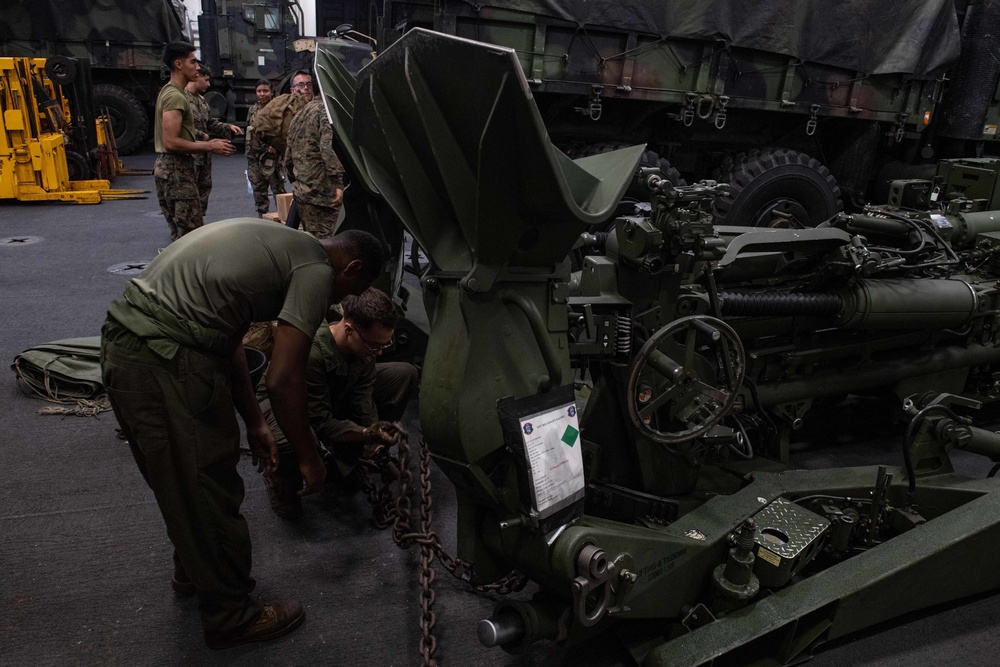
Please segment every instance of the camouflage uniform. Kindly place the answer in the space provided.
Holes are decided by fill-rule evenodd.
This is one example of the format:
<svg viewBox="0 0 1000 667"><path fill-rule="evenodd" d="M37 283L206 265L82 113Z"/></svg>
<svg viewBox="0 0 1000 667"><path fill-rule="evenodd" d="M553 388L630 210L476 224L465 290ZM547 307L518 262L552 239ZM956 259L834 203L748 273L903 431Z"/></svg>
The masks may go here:
<svg viewBox="0 0 1000 667"><path fill-rule="evenodd" d="M333 132L321 97L316 97L294 116L289 129L284 160L286 171L293 183L294 201L304 230L319 238L332 236L341 204L332 204L337 189L343 189L343 166L333 149L332 140Z"/></svg>
<svg viewBox="0 0 1000 667"><path fill-rule="evenodd" d="M162 142L162 112L176 110L182 112L181 137L190 141L197 141L190 105L182 89L169 82L163 86L158 97L154 114L154 143L158 156L154 166L154 179L158 202L170 230L172 241L202 225L204 216L199 197L194 155L167 152Z"/></svg>
<svg viewBox="0 0 1000 667"><path fill-rule="evenodd" d="M233 139L233 134L228 125L213 117L209 105L201 94L185 90L185 94L189 102L195 127L201 140L207 140L214 136L229 139ZM198 153L193 155L195 166L199 196L203 217L207 212L208 201L212 186L212 158L211 153Z"/></svg>
<svg viewBox="0 0 1000 667"><path fill-rule="evenodd" d="M397 421L401 419L409 399L418 386L418 369L411 364L400 362L376 362L376 357L347 359L338 347L327 323L319 327L312 343L306 367L306 380L310 423L323 447L333 455L336 467L327 469L332 482L337 474L347 478L357 462L363 443L338 443L336 438L347 432L360 432L380 420ZM272 482L293 489L301 488L302 480L295 452L275 419L265 385L266 375L258 384L257 397L264 415L275 437L279 452L279 467L271 477Z"/></svg>
<svg viewBox="0 0 1000 667"><path fill-rule="evenodd" d="M268 145L254 135L253 129L254 114L262 108L258 101L249 109L245 145L248 164L247 175L252 188L256 210L260 216L269 211L268 188L276 195L284 193L284 169L276 153L271 152L272 159L266 162L274 166L269 170L264 167L265 158L268 154Z"/></svg>

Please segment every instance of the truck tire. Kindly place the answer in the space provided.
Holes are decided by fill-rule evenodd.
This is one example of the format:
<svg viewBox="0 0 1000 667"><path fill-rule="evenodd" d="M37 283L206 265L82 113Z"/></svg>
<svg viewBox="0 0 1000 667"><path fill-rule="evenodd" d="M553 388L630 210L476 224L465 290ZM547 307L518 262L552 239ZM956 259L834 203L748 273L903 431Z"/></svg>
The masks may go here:
<svg viewBox="0 0 1000 667"><path fill-rule="evenodd" d="M126 155L133 153L140 148L145 141L149 124L145 110L139 100L130 92L116 85L108 84L94 85L92 98L95 109L98 113L107 108L111 121L119 154Z"/></svg>
<svg viewBox="0 0 1000 667"><path fill-rule="evenodd" d="M640 163L640 168L658 167L664 177L675 185L687 185L686 181L667 159L662 157L655 150L648 150L643 153ZM571 157L578 158L601 154L628 147L630 145L622 142L603 142L589 145L575 152ZM624 197L648 202L650 197L648 189L638 174L625 193Z"/></svg>
<svg viewBox="0 0 1000 667"><path fill-rule="evenodd" d="M813 227L843 210L840 190L835 179L826 167L816 160L801 152L777 148L750 152L737 158L720 180L731 184L730 194L716 198L713 211L716 224L751 226L786 226L772 221L775 213L783 213L795 219L790 226Z"/></svg>

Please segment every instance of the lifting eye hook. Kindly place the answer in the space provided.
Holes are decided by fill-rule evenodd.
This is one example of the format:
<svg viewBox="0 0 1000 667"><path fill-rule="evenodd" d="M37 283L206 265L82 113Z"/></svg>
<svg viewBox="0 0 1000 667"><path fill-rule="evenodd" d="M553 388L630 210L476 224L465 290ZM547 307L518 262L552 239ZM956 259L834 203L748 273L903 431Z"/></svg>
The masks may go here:
<svg viewBox="0 0 1000 667"><path fill-rule="evenodd" d="M595 545L589 543L581 551L577 559L577 571L580 575L572 581L573 606L575 619L582 627L591 627L598 623L605 615L609 605L611 593L611 573L614 565L610 564L604 551ZM590 611L587 610L587 602L592 593L596 598Z"/></svg>
<svg viewBox="0 0 1000 667"><path fill-rule="evenodd" d="M696 109L696 114L700 120L708 120L711 116L715 106L714 101L711 95L705 94L698 98Z"/></svg>

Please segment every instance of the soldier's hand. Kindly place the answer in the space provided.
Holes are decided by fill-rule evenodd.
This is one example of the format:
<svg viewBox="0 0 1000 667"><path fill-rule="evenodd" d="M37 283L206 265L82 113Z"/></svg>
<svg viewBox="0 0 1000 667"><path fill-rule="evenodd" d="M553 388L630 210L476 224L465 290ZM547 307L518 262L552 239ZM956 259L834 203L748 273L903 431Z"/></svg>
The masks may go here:
<svg viewBox="0 0 1000 667"><path fill-rule="evenodd" d="M300 471L304 481L304 487L298 493L299 496L305 496L316 492L322 485L327 475L327 471L323 461L317 450L307 458L300 458Z"/></svg>
<svg viewBox="0 0 1000 667"><path fill-rule="evenodd" d="M229 140L223 139L213 139L208 142L210 145L210 152L214 154L226 156L231 155L236 152L236 147Z"/></svg>
<svg viewBox="0 0 1000 667"><path fill-rule="evenodd" d="M229 127L233 134L237 136L241 136L245 133L244 132L238 125L229 125Z"/></svg>
<svg viewBox="0 0 1000 667"><path fill-rule="evenodd" d="M271 429L265 423L261 426L247 429L247 437L250 448L253 465L257 467L257 471L268 475L274 472L277 466L278 458L278 448Z"/></svg>
<svg viewBox="0 0 1000 667"><path fill-rule="evenodd" d="M342 188L337 188L331 205L337 205L341 203L343 199L343 192L344 192Z"/></svg>
<svg viewBox="0 0 1000 667"><path fill-rule="evenodd" d="M390 446L397 444L399 442L401 433L398 427L393 423L386 421L378 421L368 428L369 436L372 443Z"/></svg>

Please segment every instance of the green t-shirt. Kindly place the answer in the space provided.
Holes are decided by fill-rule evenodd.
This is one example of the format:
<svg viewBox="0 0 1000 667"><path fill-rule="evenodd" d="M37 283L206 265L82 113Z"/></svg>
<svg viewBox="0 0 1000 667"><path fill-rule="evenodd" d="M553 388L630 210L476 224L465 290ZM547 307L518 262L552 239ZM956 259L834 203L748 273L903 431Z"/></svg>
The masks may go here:
<svg viewBox="0 0 1000 667"><path fill-rule="evenodd" d="M180 133L180 137L189 141L196 141L194 122L191 109L183 90L172 82L168 81L159 92L154 110L154 145L156 153L164 153L169 152L164 148L162 129L162 116L165 111L179 110L183 115Z"/></svg>
<svg viewBox="0 0 1000 667"><path fill-rule="evenodd" d="M306 378L310 421L316 433L324 444L333 443L336 437L348 431L359 431L379 420L373 392L376 377L375 356L347 361L338 347L328 325L324 323L319 328L313 340L307 363Z"/></svg>
<svg viewBox="0 0 1000 667"><path fill-rule="evenodd" d="M309 234L268 221L247 218L227 220L208 224L185 235L171 244L132 282L148 297L175 315L221 332L231 339L242 334L250 322L282 319L312 337L323 320L329 307L335 274L320 243Z"/></svg>

